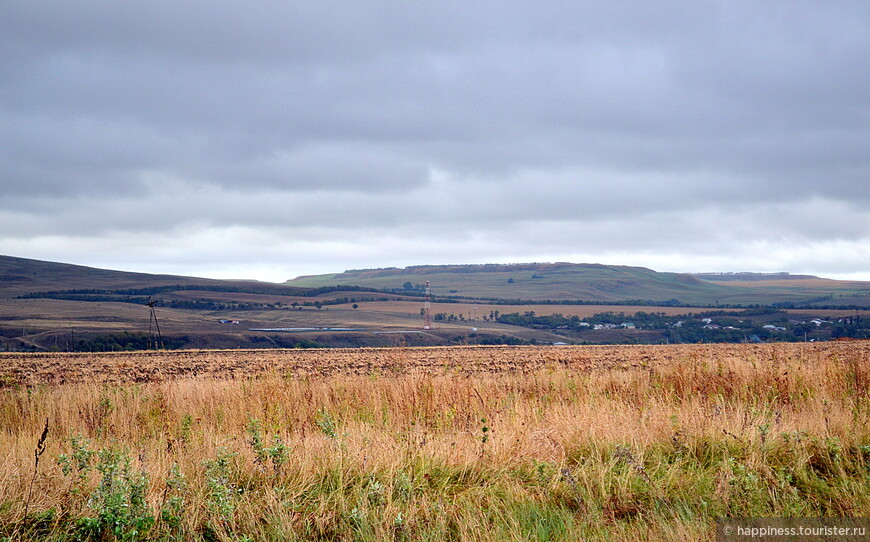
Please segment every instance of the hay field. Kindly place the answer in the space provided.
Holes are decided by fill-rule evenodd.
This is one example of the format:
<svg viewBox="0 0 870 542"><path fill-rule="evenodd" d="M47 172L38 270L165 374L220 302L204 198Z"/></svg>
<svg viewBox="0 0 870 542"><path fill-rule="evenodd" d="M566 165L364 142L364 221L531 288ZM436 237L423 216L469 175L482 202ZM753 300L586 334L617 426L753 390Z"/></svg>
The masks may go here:
<svg viewBox="0 0 870 542"><path fill-rule="evenodd" d="M578 347L499 347L270 351L205 351L117 354L3 354L0 359L0 537L16 540L691 540L714 539L714 518L726 516L870 516L870 343L856 341L823 344Z"/></svg>

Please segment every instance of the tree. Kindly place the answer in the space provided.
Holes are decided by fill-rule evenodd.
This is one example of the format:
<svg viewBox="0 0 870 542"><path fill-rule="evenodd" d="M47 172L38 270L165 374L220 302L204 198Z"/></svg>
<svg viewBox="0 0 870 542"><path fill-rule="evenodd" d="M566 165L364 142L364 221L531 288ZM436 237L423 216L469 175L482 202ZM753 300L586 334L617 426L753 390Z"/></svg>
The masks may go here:
<svg viewBox="0 0 870 542"><path fill-rule="evenodd" d="M353 309L358 309L359 305L355 303L352 306Z"/></svg>

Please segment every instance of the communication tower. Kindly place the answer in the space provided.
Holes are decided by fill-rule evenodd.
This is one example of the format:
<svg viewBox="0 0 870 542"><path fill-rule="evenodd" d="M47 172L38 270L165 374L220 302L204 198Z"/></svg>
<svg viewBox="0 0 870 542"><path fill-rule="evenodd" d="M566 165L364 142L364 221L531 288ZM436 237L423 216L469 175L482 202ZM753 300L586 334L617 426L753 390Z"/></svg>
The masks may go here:
<svg viewBox="0 0 870 542"><path fill-rule="evenodd" d="M432 328L431 321L431 298L430 281L426 280L425 291L425 297L423 313L424 319L424 325L423 329L428 330Z"/></svg>

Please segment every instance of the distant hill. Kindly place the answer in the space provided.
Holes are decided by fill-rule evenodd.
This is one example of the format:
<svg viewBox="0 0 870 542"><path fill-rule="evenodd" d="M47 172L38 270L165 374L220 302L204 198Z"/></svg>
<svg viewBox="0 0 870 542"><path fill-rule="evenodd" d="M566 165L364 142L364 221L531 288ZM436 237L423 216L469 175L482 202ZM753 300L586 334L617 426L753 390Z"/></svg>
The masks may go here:
<svg viewBox="0 0 870 542"><path fill-rule="evenodd" d="M439 265L347 271L339 274L300 277L285 283L292 286L313 287L328 285L362 285L388 289L404 290L407 282L417 285L429 280L436 295L509 299L617 301L628 299L652 299L660 301L714 296L722 288L685 274L660 273L645 268L635 267L561 263L547 264L531 264Z"/></svg>
<svg viewBox="0 0 870 542"><path fill-rule="evenodd" d="M793 280L816 279L820 278L812 275L796 275L785 272L773 273L733 272L722 272L720 273L695 273L692 275L702 280L715 281L760 281L783 280Z"/></svg>
<svg viewBox="0 0 870 542"><path fill-rule="evenodd" d="M187 277L106 270L70 264L50 262L9 256L0 256L0 295L4 298L13 297L38 291L49 291L73 289L114 289L141 288L175 284L204 284L221 282L207 279L194 279Z"/></svg>
<svg viewBox="0 0 870 542"><path fill-rule="evenodd" d="M435 265L394 268L348 270L342 273L298 277L284 284L301 287L320 287L328 285L356 285L397 291L419 290L422 282L431 281L433 295L475 298L536 300L579 300L593 302L647 301L663 304L683 303L710 306L730 304L762 304L783 303L829 305L857 304L870 305L870 282L836 281L805 275L740 273L698 274L658 272L647 268L593 264L555 263L530 263L525 264Z"/></svg>
<svg viewBox="0 0 870 542"><path fill-rule="evenodd" d="M149 289L165 289L179 286L193 290L212 291L230 291L267 294L292 295L302 295L309 289L255 281L233 280L223 280L109 270L71 264L51 262L0 255L0 298L11 298L41 292L55 292L75 290L103 290L109 292L134 290L145 292L138 295L146 295Z"/></svg>

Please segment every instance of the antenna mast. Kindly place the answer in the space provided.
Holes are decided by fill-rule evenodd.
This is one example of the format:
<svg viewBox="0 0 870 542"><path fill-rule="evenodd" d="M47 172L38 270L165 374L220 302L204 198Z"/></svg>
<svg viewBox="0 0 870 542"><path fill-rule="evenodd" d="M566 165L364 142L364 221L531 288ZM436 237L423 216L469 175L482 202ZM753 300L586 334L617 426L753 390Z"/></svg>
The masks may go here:
<svg viewBox="0 0 870 542"><path fill-rule="evenodd" d="M431 298L430 281L426 280L424 308L423 312L424 318L424 325L423 329L428 330L432 328L431 323Z"/></svg>

